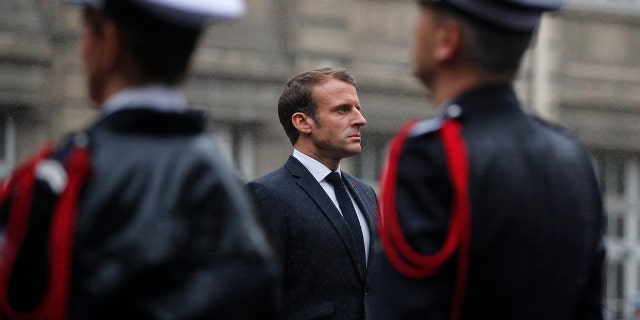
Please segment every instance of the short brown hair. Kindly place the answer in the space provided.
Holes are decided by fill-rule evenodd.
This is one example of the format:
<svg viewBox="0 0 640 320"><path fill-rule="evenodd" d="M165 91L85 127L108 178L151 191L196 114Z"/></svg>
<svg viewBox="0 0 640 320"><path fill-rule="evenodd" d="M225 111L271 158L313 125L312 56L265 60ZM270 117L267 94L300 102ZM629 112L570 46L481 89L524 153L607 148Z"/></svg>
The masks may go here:
<svg viewBox="0 0 640 320"><path fill-rule="evenodd" d="M311 70L300 73L291 78L285 85L278 102L278 113L279 119L292 145L294 145L298 139L299 133L292 123L292 116L297 112L301 112L311 117L317 122L317 103L313 98L313 86L332 78L349 83L355 87L356 83L355 79L346 69L325 67Z"/></svg>

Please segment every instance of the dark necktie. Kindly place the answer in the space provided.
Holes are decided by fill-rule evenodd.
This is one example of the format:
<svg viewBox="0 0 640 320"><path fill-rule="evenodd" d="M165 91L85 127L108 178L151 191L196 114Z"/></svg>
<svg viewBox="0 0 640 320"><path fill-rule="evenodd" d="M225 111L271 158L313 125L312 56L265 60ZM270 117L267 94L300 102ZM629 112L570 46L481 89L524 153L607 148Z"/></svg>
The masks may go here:
<svg viewBox="0 0 640 320"><path fill-rule="evenodd" d="M350 199L347 188L343 182L339 173L337 172L332 172L324 179L333 185L338 203L344 219L350 229L355 242L357 252L358 260L362 267L366 270L366 263L364 257L365 253L363 235L357 214Z"/></svg>

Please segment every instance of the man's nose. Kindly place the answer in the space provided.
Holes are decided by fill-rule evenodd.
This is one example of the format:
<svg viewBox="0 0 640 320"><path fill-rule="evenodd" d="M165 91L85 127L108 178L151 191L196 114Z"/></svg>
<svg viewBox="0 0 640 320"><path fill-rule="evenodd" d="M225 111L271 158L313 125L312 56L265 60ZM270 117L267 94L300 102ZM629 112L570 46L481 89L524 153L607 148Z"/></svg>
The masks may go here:
<svg viewBox="0 0 640 320"><path fill-rule="evenodd" d="M363 126L367 124L367 122L363 115L360 111L361 110L356 110L357 116L356 121L355 119L354 125L361 126Z"/></svg>

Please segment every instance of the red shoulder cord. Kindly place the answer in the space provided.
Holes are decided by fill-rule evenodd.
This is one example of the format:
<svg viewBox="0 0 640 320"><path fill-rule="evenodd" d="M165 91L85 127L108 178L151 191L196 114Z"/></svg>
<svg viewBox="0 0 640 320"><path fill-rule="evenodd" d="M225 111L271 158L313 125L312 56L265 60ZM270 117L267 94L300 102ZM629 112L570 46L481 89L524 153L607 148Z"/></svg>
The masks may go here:
<svg viewBox="0 0 640 320"><path fill-rule="evenodd" d="M439 134L442 141L449 175L453 190L453 198L451 218L443 246L439 251L431 255L423 255L412 248L408 243L402 232L398 219L398 215L396 207L396 188L398 165L403 145L415 122L408 122L401 129L390 145L388 162L383 170L381 178L381 188L378 219L379 233L384 250L395 269L406 277L413 278L422 278L430 276L437 272L450 257L457 251L458 255L457 271L450 316L451 320L457 320L460 316L467 276L471 230L470 221L470 205L468 191L468 183L469 167L466 146L461 134L462 129L460 123L454 120L449 119L444 122Z"/></svg>
<svg viewBox="0 0 640 320"><path fill-rule="evenodd" d="M56 205L52 214L48 245L49 281L46 292L38 307L33 310L25 312L17 311L9 304L8 297L9 284L14 266L24 241L27 231L36 178L36 172L38 165L52 154L53 147L47 146L40 151L29 161L14 172L0 192L0 202L5 202L10 196L12 201L10 214L2 247L2 258L0 262L0 319L41 319L60 320L68 318L68 307L70 295L71 268L72 250L79 195L82 186L89 172L89 152L87 148L78 148L73 151L67 162L66 168L67 174L67 184Z"/></svg>

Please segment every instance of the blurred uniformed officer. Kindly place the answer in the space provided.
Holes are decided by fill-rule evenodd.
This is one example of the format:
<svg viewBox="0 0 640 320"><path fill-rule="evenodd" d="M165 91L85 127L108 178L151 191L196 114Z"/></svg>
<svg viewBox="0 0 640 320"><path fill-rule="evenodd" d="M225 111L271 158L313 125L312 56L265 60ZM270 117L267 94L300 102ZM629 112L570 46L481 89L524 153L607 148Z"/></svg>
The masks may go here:
<svg viewBox="0 0 640 320"><path fill-rule="evenodd" d="M187 73L187 67L198 39L207 22L236 18L245 11L242 0L82 0L73 2L83 7L84 34L82 41L82 53L89 95L101 112L100 120L81 132L75 133L55 148L45 148L12 174L0 192L0 223L5 231L0 266L0 319L269 319L276 317L277 281L278 273L262 230L257 223L243 187L222 158L212 136L205 129L206 119L202 112L190 111L180 87Z"/></svg>
<svg viewBox="0 0 640 320"><path fill-rule="evenodd" d="M415 30L414 73L429 90L431 100L440 112L436 118L405 125L391 145L388 162L381 183L380 235L388 262L378 276L386 290L378 290L378 304L384 305L380 319L563 319L598 319L602 317L601 280L604 252L601 231L603 213L600 193L589 155L567 132L525 114L511 85L543 11L559 9L561 0L421 0Z"/></svg>

